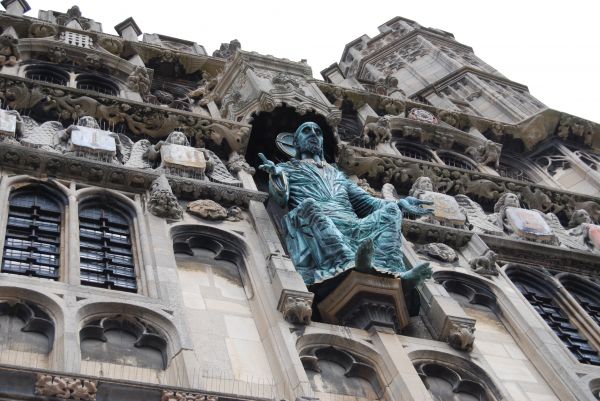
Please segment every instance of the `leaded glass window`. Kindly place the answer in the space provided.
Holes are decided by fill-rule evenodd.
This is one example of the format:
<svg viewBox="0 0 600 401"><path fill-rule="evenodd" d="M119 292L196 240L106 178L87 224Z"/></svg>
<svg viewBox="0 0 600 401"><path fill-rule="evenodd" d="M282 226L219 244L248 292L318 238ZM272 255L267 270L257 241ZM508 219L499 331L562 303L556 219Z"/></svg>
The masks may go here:
<svg viewBox="0 0 600 401"><path fill-rule="evenodd" d="M80 236L80 275L82 284L106 288L133 292L137 292L136 278L132 248L129 221L123 214L107 206L97 206L82 208L79 214Z"/></svg>
<svg viewBox="0 0 600 401"><path fill-rule="evenodd" d="M597 351L591 346L586 338L582 336L577 327L572 324L568 317L548 292L538 287L525 282L519 277L511 277L511 279L526 299L571 352L577 358L579 362L592 365L600 365L600 358Z"/></svg>
<svg viewBox="0 0 600 401"><path fill-rule="evenodd" d="M61 204L43 192L43 188L31 188L15 192L9 199L9 209L2 263L2 272L54 279L58 279L60 262L61 216L62 209Z"/></svg>
<svg viewBox="0 0 600 401"><path fill-rule="evenodd" d="M463 169L468 170L476 170L476 167L470 162L457 155L447 152L437 152L439 157L446 165Z"/></svg>

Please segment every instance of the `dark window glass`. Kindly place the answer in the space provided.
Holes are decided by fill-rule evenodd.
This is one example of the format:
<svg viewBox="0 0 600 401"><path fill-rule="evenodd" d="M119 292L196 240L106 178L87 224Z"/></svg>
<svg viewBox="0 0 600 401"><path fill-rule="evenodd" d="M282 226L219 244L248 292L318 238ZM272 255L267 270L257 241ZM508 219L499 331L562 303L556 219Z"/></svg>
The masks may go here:
<svg viewBox="0 0 600 401"><path fill-rule="evenodd" d="M512 280L527 300L548 325L577 359L582 363L594 365L600 365L600 358L597 351L591 347L586 338L582 336L576 326L573 325L565 313L552 298L550 294L540 288L536 287L524 282L520 277L511 277Z"/></svg>
<svg viewBox="0 0 600 401"><path fill-rule="evenodd" d="M42 188L37 188L14 193L11 197L9 203L9 209L2 263L2 272L33 276L54 279L58 279L58 271L60 263L61 207L58 202L44 194Z"/></svg>
<svg viewBox="0 0 600 401"><path fill-rule="evenodd" d="M95 206L82 209L79 214L80 236L80 275L82 284L133 292L137 292L136 278L130 236L129 222L122 214L104 206Z"/></svg>
<svg viewBox="0 0 600 401"><path fill-rule="evenodd" d="M438 155L440 158L446 165L463 169L468 170L475 170L474 165L466 160L456 155L449 153L442 152L438 152Z"/></svg>
<svg viewBox="0 0 600 401"><path fill-rule="evenodd" d="M533 183L534 181L524 170L510 164L505 164L507 163L500 162L499 166L497 171L500 176L509 178L521 181L525 181Z"/></svg>
<svg viewBox="0 0 600 401"><path fill-rule="evenodd" d="M431 161L433 160L431 154L427 151L421 148L402 143L399 143L395 146L402 156L420 160Z"/></svg>

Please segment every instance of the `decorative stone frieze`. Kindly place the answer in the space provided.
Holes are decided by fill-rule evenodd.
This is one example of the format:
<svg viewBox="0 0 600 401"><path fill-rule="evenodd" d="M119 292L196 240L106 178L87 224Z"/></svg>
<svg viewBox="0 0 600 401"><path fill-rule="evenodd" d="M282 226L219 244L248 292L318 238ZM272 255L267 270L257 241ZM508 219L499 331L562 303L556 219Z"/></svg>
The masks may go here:
<svg viewBox="0 0 600 401"><path fill-rule="evenodd" d="M0 150L0 164L10 170L28 173L39 176L60 176L65 179L74 179L79 182L108 187L127 191L142 192L148 190L152 182L161 174L151 171L146 171L65 155L53 154L42 150L4 143ZM175 197L186 199L206 198L238 205L247 205L250 200L264 201L268 197L265 193L217 183L173 176L167 176Z"/></svg>
<svg viewBox="0 0 600 401"><path fill-rule="evenodd" d="M124 123L134 135L146 135L157 138L165 137L174 131L180 130L204 143L214 143L217 147L224 143L233 151L243 154L248 143L249 131L245 125L229 121L216 120L177 110L167 110L157 106L130 101L106 95L98 98L92 98L80 90L41 82L36 82L23 78L0 76L0 97L4 106L17 111L29 109L48 115L48 120L71 120L76 121L83 116L93 117L99 121L104 121L111 126Z"/></svg>
<svg viewBox="0 0 600 401"><path fill-rule="evenodd" d="M219 401L219 397L214 395L210 395L199 393L188 392L172 390L163 390L161 397L161 401Z"/></svg>
<svg viewBox="0 0 600 401"><path fill-rule="evenodd" d="M422 176L429 176L440 193L452 194L463 194L473 198L496 202L504 192L512 192L521 196L523 200L529 207L538 206L541 212L553 212L567 221L576 209L584 209L589 213L592 220L596 222L600 220L600 199L593 197L506 178L436 164L424 161L417 161L399 156L382 155L372 151L348 146L344 146L341 151L338 166L348 174L367 179L371 182L390 182L397 188L409 188L416 179Z"/></svg>
<svg viewBox="0 0 600 401"><path fill-rule="evenodd" d="M39 373L35 385L35 394L41 396L48 397L52 397L69 400L96 401L97 381L93 380Z"/></svg>

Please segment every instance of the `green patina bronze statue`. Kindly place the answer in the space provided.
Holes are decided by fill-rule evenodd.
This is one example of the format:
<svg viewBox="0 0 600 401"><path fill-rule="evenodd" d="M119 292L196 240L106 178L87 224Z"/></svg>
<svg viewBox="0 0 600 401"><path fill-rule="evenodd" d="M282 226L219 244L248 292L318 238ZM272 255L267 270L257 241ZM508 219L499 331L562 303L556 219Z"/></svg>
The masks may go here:
<svg viewBox="0 0 600 401"><path fill-rule="evenodd" d="M432 203L411 197L407 197L396 202L375 198L360 188L342 173L324 160L322 129L311 121L299 126L294 135L295 158L288 162L276 164L259 154L263 163L259 168L269 173L269 186L271 195L282 206L288 205L291 210L283 219L287 245L292 261L307 285L323 282L351 268L363 271L378 271L416 282L431 277L430 263L421 263L406 271L401 244L402 209L416 216L432 213L431 209L422 208L421 205Z"/></svg>

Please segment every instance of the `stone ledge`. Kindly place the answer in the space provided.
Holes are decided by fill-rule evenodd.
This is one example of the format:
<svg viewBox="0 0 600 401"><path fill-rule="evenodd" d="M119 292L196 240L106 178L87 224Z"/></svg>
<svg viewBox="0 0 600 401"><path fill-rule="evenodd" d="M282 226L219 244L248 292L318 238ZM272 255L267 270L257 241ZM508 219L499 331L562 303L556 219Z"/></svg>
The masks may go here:
<svg viewBox="0 0 600 401"><path fill-rule="evenodd" d="M40 150L23 146L3 143L0 147L0 165L19 174L31 174L38 177L55 177L63 179L72 179L78 182L132 192L142 193L151 188L151 183L161 175L156 172L130 168L122 166L60 154L55 154ZM252 199L263 203L268 197L267 193L240 188L217 183L167 175L170 184L174 194L180 199L191 199L206 198L246 206Z"/></svg>

